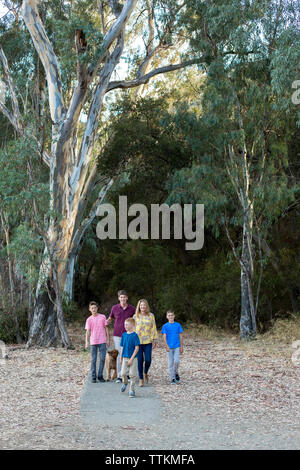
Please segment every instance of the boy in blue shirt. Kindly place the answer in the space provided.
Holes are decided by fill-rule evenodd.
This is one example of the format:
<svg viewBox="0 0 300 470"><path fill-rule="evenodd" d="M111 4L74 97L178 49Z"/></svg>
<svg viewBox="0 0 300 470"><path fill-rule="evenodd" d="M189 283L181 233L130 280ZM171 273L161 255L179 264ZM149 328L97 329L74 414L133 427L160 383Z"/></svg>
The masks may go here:
<svg viewBox="0 0 300 470"><path fill-rule="evenodd" d="M173 311L168 311L166 315L168 322L163 325L161 332L163 335L164 340L168 354L169 370L170 374L171 384L175 384L180 382L180 378L178 374L178 370L180 359L180 353L183 354L183 341L182 334L183 330L181 325L177 322L174 321L175 315Z"/></svg>
<svg viewBox="0 0 300 470"><path fill-rule="evenodd" d="M135 324L135 320L132 318L127 318L124 323L124 325L126 332L122 334L120 345L121 353L120 351L121 374L123 383L121 388L121 392L125 392L128 382L128 370L129 372L130 382L130 386L129 397L135 397L135 390L134 388L136 379L138 374L137 367L137 358L136 356L139 350L140 341L138 335L134 330Z"/></svg>

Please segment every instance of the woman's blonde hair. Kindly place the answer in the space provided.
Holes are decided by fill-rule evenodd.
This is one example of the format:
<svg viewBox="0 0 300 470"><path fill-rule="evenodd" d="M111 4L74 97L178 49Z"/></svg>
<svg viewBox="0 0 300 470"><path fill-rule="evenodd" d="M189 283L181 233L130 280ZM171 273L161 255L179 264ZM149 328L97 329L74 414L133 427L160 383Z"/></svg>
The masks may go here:
<svg viewBox="0 0 300 470"><path fill-rule="evenodd" d="M148 303L146 299L140 299L138 302L136 309L136 312L135 313L137 317L139 317L141 313L140 306L140 305L142 302L146 304L146 314L149 315L150 313L150 308Z"/></svg>

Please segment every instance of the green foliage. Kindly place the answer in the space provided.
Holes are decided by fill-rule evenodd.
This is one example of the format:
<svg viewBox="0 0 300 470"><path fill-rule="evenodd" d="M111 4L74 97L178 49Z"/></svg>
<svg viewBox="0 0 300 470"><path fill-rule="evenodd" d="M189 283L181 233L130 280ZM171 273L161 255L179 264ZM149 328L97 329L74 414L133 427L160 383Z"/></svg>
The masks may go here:
<svg viewBox="0 0 300 470"><path fill-rule="evenodd" d="M35 287L38 280L40 263L41 261L41 254L43 251L44 245L41 239L27 222L23 222L15 230L10 246L11 253L17 261L18 268L19 268L31 289Z"/></svg>
<svg viewBox="0 0 300 470"><path fill-rule="evenodd" d="M0 193L1 207L8 213L11 222L29 220L33 212L33 202L35 201L40 209L40 217L38 221L43 224L44 214L48 209L49 199L49 192L47 180L47 171L41 171L41 162L36 147L36 142L28 137L25 139L20 139L8 142L6 146L0 151ZM31 167L31 176L28 172L29 163Z"/></svg>
<svg viewBox="0 0 300 470"><path fill-rule="evenodd" d="M75 47L75 34L80 31L86 45L84 49L78 56L79 62L87 64L95 65L103 50L102 46L103 36L99 30L100 26L88 5L83 5L88 2L77 2L70 15L61 19L56 20L53 25L56 45L56 52L60 58L62 67L62 75L63 83L66 85L71 77L76 78L76 69L77 57Z"/></svg>
<svg viewBox="0 0 300 470"><path fill-rule="evenodd" d="M3 234L4 227L0 226L0 236L5 242L1 244L0 255L1 265L3 264L0 298L0 334L6 341L13 342L21 337L25 338L28 330L27 319L29 309L28 300L36 286L42 254L44 246L36 227L37 223L44 227L46 217L49 206L49 191L47 182L47 172L41 166L41 162L37 152L35 141L29 137L25 139L19 139L8 141L0 151L0 209L2 218L9 233L9 242ZM15 291L12 297L8 295L8 275L6 267L9 258L12 269L11 275L14 282Z"/></svg>
<svg viewBox="0 0 300 470"><path fill-rule="evenodd" d="M203 51L206 70L206 79L202 86L201 106L203 113L195 119L195 114L179 108L175 119L184 127L186 137L197 157L190 167L175 171L168 185L168 202L185 202L189 200L205 204L206 226L212 227L216 236L226 217L233 228L243 224L243 211L240 205L237 191L244 190L244 168L241 149L246 148L250 186L249 197L253 205L256 220L260 222L263 233L267 236L267 231L289 205L293 203L299 193L299 184L296 179L290 179L289 169L294 154L289 150L296 136L297 111L291 100L291 81L296 72L299 43L295 17L296 11L291 2L280 5L273 1L244 3L234 0L213 2L191 2L181 19L195 31L190 43L196 52ZM282 74L286 78L285 93L280 94L282 83L279 78ZM228 146L232 148L233 158L229 159ZM285 117L288 108L290 117ZM283 53L288 46L288 54ZM293 35L293 41L287 41ZM285 60L286 54L291 60Z"/></svg>
<svg viewBox="0 0 300 470"><path fill-rule="evenodd" d="M214 257L210 257L207 261L197 266L197 269L193 266L185 268L181 267L180 271L165 279L164 289L159 292L158 297L158 301L160 316L170 308L175 310L178 321L186 322L191 321L198 323L204 323L215 327L219 326L232 328L237 326L239 315L239 302L236 301L239 297L239 270L237 264L227 265L225 255L217 252Z"/></svg>
<svg viewBox="0 0 300 470"><path fill-rule="evenodd" d="M70 300L63 297L63 306L64 320L68 323L76 322L82 320L82 312L79 310L78 305L76 302Z"/></svg>
<svg viewBox="0 0 300 470"><path fill-rule="evenodd" d="M125 183L122 191L128 195L129 201L149 202L153 203L165 196L165 183L166 179L173 168L180 168L189 162L191 150L188 145L182 132L175 124L168 111L168 95L158 98L144 98L133 103L128 96L113 107L113 116L108 132L114 136L109 142L104 151L99 158L98 166L100 174L111 176L115 175L117 169L121 174L121 181ZM121 188L117 188L118 195Z"/></svg>
<svg viewBox="0 0 300 470"><path fill-rule="evenodd" d="M34 199L38 200L42 207L47 208L48 200L48 186L45 182L46 173L40 173L40 161L37 156L37 151L35 142L29 138L25 138L9 142L0 153L0 166L1 170L0 183L0 194L2 206L13 215L19 213L30 205ZM29 160L31 160L33 173L32 178L37 177L33 180L29 178L27 171Z"/></svg>

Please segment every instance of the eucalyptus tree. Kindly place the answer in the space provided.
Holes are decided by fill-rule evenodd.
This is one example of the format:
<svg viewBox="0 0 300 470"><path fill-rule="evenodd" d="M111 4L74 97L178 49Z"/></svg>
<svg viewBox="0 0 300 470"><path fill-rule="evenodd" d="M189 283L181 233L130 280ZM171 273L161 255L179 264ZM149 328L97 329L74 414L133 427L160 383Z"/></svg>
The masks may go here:
<svg viewBox="0 0 300 470"><path fill-rule="evenodd" d="M176 48L181 43L176 34L178 27L178 16L185 5L184 1L157 0L93 1L49 1L24 0L18 9L20 2L14 2L19 28L23 28L22 18L29 32L45 78L45 89L48 96L43 98L41 106L47 107L51 124L49 143L37 139L37 146L44 163L49 169L50 213L46 225L38 225L45 247L36 294L34 313L30 329L28 344L53 345L60 336L63 345L69 346L70 342L64 325L61 304L62 291L71 296L73 283L74 263L83 234L96 215L97 209L114 180L99 176L96 163L96 156L100 155L105 145L105 124L109 117L109 111L104 99L107 93L116 90L135 88L137 92L156 75L177 70L195 63L195 57L180 58ZM26 138L29 132L24 115L26 99L17 88L5 52L5 43L0 50L3 75L9 93L9 102L0 102L0 109L18 134ZM127 59L127 79L117 80L116 74L123 71L117 66L124 55ZM99 196L91 204L90 197L96 187Z"/></svg>
<svg viewBox="0 0 300 470"><path fill-rule="evenodd" d="M295 136L298 110L291 100L293 83L297 75L299 50L298 12L296 2L287 0L244 1L238 0L199 1L191 0L182 19L192 32L190 39L191 47L203 54L203 68L206 78L203 86L199 83L198 100L202 115L198 118L186 111L186 129L198 158L193 167L176 173L170 186L170 200L175 199L181 191L181 197L190 197L192 192L196 200L205 204L206 224L215 227L216 232L222 227L226 234L233 253L240 266L241 278L241 303L240 332L241 338L250 339L256 335L256 319L263 263L263 248L269 227L295 199L300 187L290 171L290 161L295 158L290 152L292 142ZM255 254L260 266L256 295L254 291L255 277Z"/></svg>

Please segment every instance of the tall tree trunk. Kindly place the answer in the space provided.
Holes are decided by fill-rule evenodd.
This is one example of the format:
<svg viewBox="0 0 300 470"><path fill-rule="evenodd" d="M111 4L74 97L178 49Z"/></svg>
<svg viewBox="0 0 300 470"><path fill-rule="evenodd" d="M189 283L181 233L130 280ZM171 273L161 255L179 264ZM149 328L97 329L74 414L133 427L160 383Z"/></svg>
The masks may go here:
<svg viewBox="0 0 300 470"><path fill-rule="evenodd" d="M69 300L72 298L74 275L74 267L80 244L84 233L96 214L97 207L103 200L112 183L110 182L102 188L96 201L89 215L86 219L82 220L86 202L79 198L74 198L72 209L69 214L62 218L60 222L51 219L48 232L45 238L45 247L43 259L40 270L38 284L27 345L28 347L36 344L40 346L56 346L59 342L66 347L72 347L63 321L62 304L62 293L64 292ZM59 193L60 197L56 197L56 203L62 206L66 206L66 200L61 201L63 197L67 199L70 204L70 199L65 191L61 190ZM49 318L47 318L47 312L49 308Z"/></svg>
<svg viewBox="0 0 300 470"><path fill-rule="evenodd" d="M7 255L8 265L9 280L10 288L10 299L12 308L14 308L15 304L15 285L13 273L13 269L12 262L10 254L10 243L9 226L6 214L5 215L4 211L0 210L0 213L1 223L4 231L5 237Z"/></svg>
<svg viewBox="0 0 300 470"><path fill-rule="evenodd" d="M250 200L250 163L248 160L248 155L242 114L240 104L237 93L235 92L238 112L239 126L241 138L241 147L238 151L239 157L239 165L242 175L239 179L239 183L237 186L237 190L243 213L242 253L240 262L241 266L241 305L240 328L240 338L248 340L254 339L256 335L256 318L255 320L256 311L253 294L253 286L254 270L252 240L253 236L254 199ZM258 305L258 297L257 302Z"/></svg>
<svg viewBox="0 0 300 470"><path fill-rule="evenodd" d="M67 233L65 222L61 223L55 223L51 220L47 236L44 238L45 246L44 253L39 275L38 285L37 287L27 346L37 345L46 347L51 346L56 346L61 342L62 346L67 347L71 347L71 345L63 319L62 303L61 294L67 278L67 275L70 270L68 254L70 250L71 234L67 226Z"/></svg>
<svg viewBox="0 0 300 470"><path fill-rule="evenodd" d="M252 238L246 223L244 221L243 230L242 250L241 265L241 305L240 328L240 338L249 340L255 338L256 334L256 324L254 303L252 286L253 288L253 271L252 248L252 243L251 245Z"/></svg>
<svg viewBox="0 0 300 470"><path fill-rule="evenodd" d="M27 342L27 347L35 345L44 347L57 346L59 341L59 332L57 322L57 317L54 304L49 296L54 292L50 284L50 279L45 279L47 288L38 287L36 292L33 316L32 316L29 333L29 338Z"/></svg>
<svg viewBox="0 0 300 470"><path fill-rule="evenodd" d="M62 303L58 272L59 271L62 278L61 282L66 278L66 274L68 267L62 258L59 262L53 259L53 255L49 255L48 248L45 248L44 255L40 270L38 284L36 292L33 313L31 320L27 347L34 345L42 346L46 347L51 346L57 346L60 342L63 347L72 348L63 319Z"/></svg>
<svg viewBox="0 0 300 470"><path fill-rule="evenodd" d="M249 195L250 180L249 169L249 165L247 159L247 149L245 141L245 136L238 98L236 96L239 115L239 125L243 139L242 144L242 148L235 152L233 145L228 145L229 165L227 167L227 172L234 187L240 203L243 215L242 248L241 256L239 256L232 241L227 226L226 233L234 254L241 267L241 304L240 327L240 338L249 340L255 338L256 334L256 319L255 319L258 302L259 288L257 291L256 308L253 295L253 283L254 271L252 242L253 234L254 204Z"/></svg>
<svg viewBox="0 0 300 470"><path fill-rule="evenodd" d="M63 319L62 305L58 283L58 278L54 264L47 261L46 272L40 272L40 281L37 288L33 315L30 326L29 337L27 344L27 348L33 345L44 346L42 347L57 346L60 342L63 347L72 348L66 328Z"/></svg>

